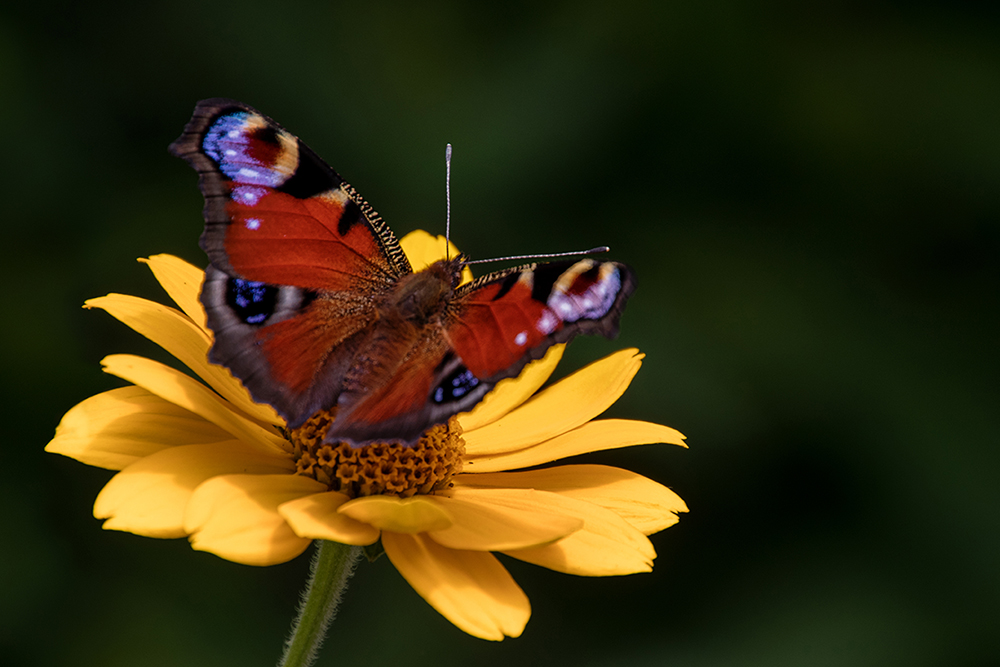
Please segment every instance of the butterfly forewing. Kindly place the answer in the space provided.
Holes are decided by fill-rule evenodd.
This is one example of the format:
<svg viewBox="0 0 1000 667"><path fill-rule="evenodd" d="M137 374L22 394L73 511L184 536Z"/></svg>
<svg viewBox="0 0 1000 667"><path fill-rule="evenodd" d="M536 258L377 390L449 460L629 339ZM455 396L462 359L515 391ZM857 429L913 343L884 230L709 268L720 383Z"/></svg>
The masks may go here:
<svg viewBox="0 0 1000 667"><path fill-rule="evenodd" d="M297 138L268 117L241 103L224 99L213 99L200 102L181 137L169 147L172 153L187 160L201 175L199 183L206 200L205 212L206 226L200 243L214 265L228 273L247 280L312 289L334 290L355 288L359 283L370 289L386 288L411 269L393 234L370 206L331 168Z"/></svg>
<svg viewBox="0 0 1000 667"><path fill-rule="evenodd" d="M611 339L617 335L619 319L626 301L635 289L635 274L625 264L585 259L528 265L487 275L461 288L456 296L455 316L447 326L447 336L468 369L480 380L491 382L518 374L529 361L541 358L552 344L567 342L579 334L600 334Z"/></svg>

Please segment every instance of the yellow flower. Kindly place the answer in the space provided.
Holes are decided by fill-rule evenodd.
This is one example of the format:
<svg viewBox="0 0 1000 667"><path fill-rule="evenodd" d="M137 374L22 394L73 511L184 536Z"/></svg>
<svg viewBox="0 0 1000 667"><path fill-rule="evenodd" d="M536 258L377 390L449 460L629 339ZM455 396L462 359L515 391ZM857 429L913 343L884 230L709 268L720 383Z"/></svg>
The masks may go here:
<svg viewBox="0 0 1000 667"><path fill-rule="evenodd" d="M144 261L181 310L122 294L89 300L86 307L101 308L158 344L198 375L205 383L153 360L131 355L111 355L103 360L104 370L133 384L93 396L68 411L45 450L118 471L97 497L94 512L106 528L159 538L189 537L193 548L249 565L279 564L298 556L316 539L361 546L380 541L393 565L423 598L461 630L491 641L520 635L530 615L529 600L491 551L571 574L601 576L650 571L656 553L646 536L669 527L687 507L670 489L630 471L599 465L573 465L523 470L586 452L659 442L684 445L681 433L659 424L617 419L593 420L623 394L644 357L634 349L619 351L538 392L563 353L559 345L515 379L505 380L471 413L462 414L421 441L422 455L378 444L355 450L327 447L307 427L290 434L271 407L255 403L227 370L206 361L212 338L198 296L203 272L175 257L160 254ZM421 232L409 235L401 242L416 271L442 255L444 241Z"/></svg>

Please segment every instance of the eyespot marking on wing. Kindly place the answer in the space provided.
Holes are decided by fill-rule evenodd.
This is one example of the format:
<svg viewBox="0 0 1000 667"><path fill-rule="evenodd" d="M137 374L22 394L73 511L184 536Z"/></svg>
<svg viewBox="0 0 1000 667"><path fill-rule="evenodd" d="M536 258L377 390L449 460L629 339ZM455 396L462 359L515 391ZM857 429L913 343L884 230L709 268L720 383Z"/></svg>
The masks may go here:
<svg viewBox="0 0 1000 667"><path fill-rule="evenodd" d="M262 325L273 313L276 306L278 289L265 283L245 280L231 277L227 282L226 289L226 302L232 311L241 322L252 325Z"/></svg>

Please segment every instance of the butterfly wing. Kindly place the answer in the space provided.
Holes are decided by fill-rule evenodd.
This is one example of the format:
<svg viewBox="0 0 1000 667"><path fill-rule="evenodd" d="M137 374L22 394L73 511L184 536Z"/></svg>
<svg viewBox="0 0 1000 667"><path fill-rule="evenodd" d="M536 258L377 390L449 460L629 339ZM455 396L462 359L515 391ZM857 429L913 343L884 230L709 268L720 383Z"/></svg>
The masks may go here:
<svg viewBox="0 0 1000 667"><path fill-rule="evenodd" d="M434 387L446 384L449 377L461 364L441 334L439 326L430 326L415 342L394 372L391 381L381 384L348 405L342 405L325 438L329 442L343 441L355 446L374 440L413 445L431 425L445 422L455 413L468 409L482 398L490 386L485 385L467 396L465 401L435 401Z"/></svg>
<svg viewBox="0 0 1000 667"><path fill-rule="evenodd" d="M170 146L171 153L188 161L200 174L199 185L205 198L205 229L200 242L211 261L201 295L215 339L209 359L230 368L257 401L271 403L292 427L298 426L317 410L332 406L340 390L340 379L369 334L381 299L411 268L396 239L381 219L350 185L295 136L253 108L233 100L211 99L200 102L180 138Z"/></svg>
<svg viewBox="0 0 1000 667"><path fill-rule="evenodd" d="M635 274L625 264L584 260L527 265L487 275L457 289L441 321L428 329L395 374L393 382L364 397L349 410L339 414L326 439L361 443L383 432L395 433L402 442L412 442L430 425L446 421L452 415L472 409L501 379L518 375L528 362L541 358L552 345L569 341L578 334L600 334L612 339L617 335L620 316L635 287Z"/></svg>
<svg viewBox="0 0 1000 667"><path fill-rule="evenodd" d="M620 316L636 285L635 275L631 268L621 263L588 259L527 265L487 275L459 288L455 300L455 316L447 325L446 335L457 355L474 378L491 385L502 379L518 375L528 362L541 358L551 345L567 342L579 334L599 334L609 338L617 337Z"/></svg>

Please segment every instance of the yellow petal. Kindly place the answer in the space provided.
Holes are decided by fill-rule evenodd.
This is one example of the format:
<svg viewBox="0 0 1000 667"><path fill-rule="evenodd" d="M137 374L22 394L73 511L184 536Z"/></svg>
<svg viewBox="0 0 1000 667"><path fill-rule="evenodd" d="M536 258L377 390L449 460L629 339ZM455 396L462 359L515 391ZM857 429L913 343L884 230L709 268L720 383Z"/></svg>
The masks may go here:
<svg viewBox="0 0 1000 667"><path fill-rule="evenodd" d="M648 538L612 511L591 503L552 493L548 494L551 507L570 516L578 516L584 520L583 528L553 544L536 548L504 552L513 557L564 573L588 576L609 576L651 571L655 552Z"/></svg>
<svg viewBox="0 0 1000 667"><path fill-rule="evenodd" d="M464 433L468 456L480 456L511 452L556 436L577 427L606 410L622 395L641 365L643 355L633 348L620 351L591 364L541 392L517 409L500 419L478 429Z"/></svg>
<svg viewBox="0 0 1000 667"><path fill-rule="evenodd" d="M133 383L166 400L192 412L215 424L232 435L249 444L262 448L267 451L283 451L283 439L234 411L229 404L205 386L185 374L154 361L133 355L110 355L101 361L105 371Z"/></svg>
<svg viewBox="0 0 1000 667"><path fill-rule="evenodd" d="M443 547L426 536L391 533L383 533L382 543L391 562L418 594L447 619L464 632L483 639L499 641L506 636L519 637L530 616L530 604L524 593L496 558L488 552L454 550Z"/></svg>
<svg viewBox="0 0 1000 667"><path fill-rule="evenodd" d="M482 456L468 456L463 462L463 473L486 473L530 467L585 453L626 447L641 444L666 443L684 446L684 436L674 429L654 423L632 420L607 419L592 421L550 440L514 452Z"/></svg>
<svg viewBox="0 0 1000 667"><path fill-rule="evenodd" d="M155 302L128 295L111 294L107 296L88 300L84 306L91 308L101 308L131 328L159 345L193 371L233 405L255 419L267 424L284 425L284 420L269 406L253 402L249 394L239 381L224 367L209 363L207 356L213 339L207 333L179 311Z"/></svg>
<svg viewBox="0 0 1000 667"><path fill-rule="evenodd" d="M677 513L689 511L684 501L670 489L639 474L623 469L599 465L569 465L529 471L470 475L461 475L455 478L455 494L466 488L539 489L590 502L615 512L635 528L647 535L663 530L678 521Z"/></svg>
<svg viewBox="0 0 1000 667"><path fill-rule="evenodd" d="M357 521L336 511L340 506L349 501L349 497L344 494L330 491L316 494L290 501L279 506L278 511L297 535L311 539L319 539L354 545L369 545L378 540L380 531L371 525Z"/></svg>
<svg viewBox="0 0 1000 667"><path fill-rule="evenodd" d="M178 445L199 444L224 441L231 438L230 434L195 414L148 392L140 387L128 386L101 393L87 399L70 409L61 420L54 438L46 447L46 451L68 456L89 465L120 470L142 458L164 449Z"/></svg>
<svg viewBox="0 0 1000 667"><path fill-rule="evenodd" d="M192 548L210 552L229 560L249 565L271 565L288 561L303 552L312 540L297 536L277 511L278 506L297 498L324 491L326 487L318 481L304 476L284 474L252 475L237 474L213 477L196 488L189 501L184 518L184 531L190 535Z"/></svg>
<svg viewBox="0 0 1000 667"><path fill-rule="evenodd" d="M157 280L172 299L198 326L207 331L206 316L199 297L205 273L200 269L177 257L167 254L153 255L147 259L140 258L138 262L147 264Z"/></svg>
<svg viewBox="0 0 1000 667"><path fill-rule="evenodd" d="M561 359L565 348L564 343L551 347L541 359L529 363L517 377L505 379L498 383L471 412L460 415L459 420L465 432L472 431L495 421L523 403L547 381Z"/></svg>
<svg viewBox="0 0 1000 667"><path fill-rule="evenodd" d="M438 497L438 502L448 511L455 523L445 530L430 531L430 536L438 543L449 548L482 551L499 551L540 546L565 537L583 526L583 521L576 517L570 517L554 512L545 504L546 496L528 489L491 489L461 488L453 490L451 497Z"/></svg>
<svg viewBox="0 0 1000 667"><path fill-rule="evenodd" d="M94 508L94 517L108 519L103 525L104 529L121 530L151 537L174 538L186 535L183 524L185 509L196 487L208 479L218 475L237 473L272 474L293 472L294 468L290 457L268 456L250 448L235 440L213 444L172 447L153 454L131 465L113 477L97 497Z"/></svg>
<svg viewBox="0 0 1000 667"><path fill-rule="evenodd" d="M340 506L337 511L344 515L382 530L404 533L418 533L430 530L440 530L452 526L452 519L448 513L433 496L416 496L409 498L401 498L393 496L369 496L354 499Z"/></svg>
<svg viewBox="0 0 1000 667"><path fill-rule="evenodd" d="M421 271L435 262L446 258L446 248L447 255L453 258L459 255L459 251L455 245L447 242L444 236L434 236L423 230L416 230L402 237L400 244L409 261L414 272ZM470 269L466 266L463 270L461 284L471 281L473 277Z"/></svg>

